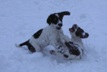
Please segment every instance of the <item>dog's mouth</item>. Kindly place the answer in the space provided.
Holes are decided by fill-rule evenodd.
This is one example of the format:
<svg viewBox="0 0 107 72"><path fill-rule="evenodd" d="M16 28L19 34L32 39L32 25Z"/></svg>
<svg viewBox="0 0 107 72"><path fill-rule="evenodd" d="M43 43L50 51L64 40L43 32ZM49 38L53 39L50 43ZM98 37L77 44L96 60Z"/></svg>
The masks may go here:
<svg viewBox="0 0 107 72"><path fill-rule="evenodd" d="M69 28L70 33L71 32L74 32L75 31L74 28Z"/></svg>
<svg viewBox="0 0 107 72"><path fill-rule="evenodd" d="M76 30L78 28L77 24L75 24L70 28L69 29L70 32L75 32L75 28Z"/></svg>
<svg viewBox="0 0 107 72"><path fill-rule="evenodd" d="M59 30L62 28L58 26L58 27L55 28Z"/></svg>

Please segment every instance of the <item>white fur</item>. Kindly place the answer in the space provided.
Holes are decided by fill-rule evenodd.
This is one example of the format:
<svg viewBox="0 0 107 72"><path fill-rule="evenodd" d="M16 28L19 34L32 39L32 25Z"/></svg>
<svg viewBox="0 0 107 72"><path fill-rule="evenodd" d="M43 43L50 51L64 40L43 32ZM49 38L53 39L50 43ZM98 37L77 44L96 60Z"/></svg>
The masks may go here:
<svg viewBox="0 0 107 72"><path fill-rule="evenodd" d="M59 51L57 50L58 52L56 52L56 55L60 56L61 57L65 58L65 59L81 59L82 56L84 52L83 51L84 51L84 46L83 46L82 38L78 37L75 34L76 31L75 32L70 32L71 35L71 39L67 36L63 35L64 39L66 39L68 42L69 40L72 42L73 42L74 45L77 46L80 52L80 55L77 56L72 54L70 54L68 48L64 44L61 49L59 50ZM68 58L66 58L63 56L65 54L68 55ZM59 51L63 51L63 54L59 53ZM82 33L85 34L85 32ZM63 50L60 50L63 49ZM77 29L76 29L77 30ZM62 39L63 39L63 38Z"/></svg>
<svg viewBox="0 0 107 72"><path fill-rule="evenodd" d="M82 50L83 46L82 41L80 38L74 36L74 38L71 34L71 40L68 36L64 35L60 37L63 37L61 39L65 41L65 40L69 42L73 42L78 48L80 52L80 55L78 56L74 55L69 53L69 50L66 45L65 47L65 44L61 45L62 47L59 49L54 49L53 48L54 52L53 54L64 59L70 60L75 59L81 59L83 53ZM64 54L69 56L67 58L63 56L65 55Z"/></svg>
<svg viewBox="0 0 107 72"><path fill-rule="evenodd" d="M52 24L44 28L39 38L36 39L32 36L30 40L29 41L34 47L35 49L36 47L36 51L39 51L43 49L41 48L44 48L49 45L51 45L57 49L60 45L65 44L63 43L67 40L63 37L64 35L62 31L63 30L60 30L56 29L57 25Z"/></svg>
<svg viewBox="0 0 107 72"><path fill-rule="evenodd" d="M83 44L82 39L78 37L73 33L71 33L71 40L76 46L77 44L78 50L79 48L80 53L79 57L81 58L83 54L84 47Z"/></svg>

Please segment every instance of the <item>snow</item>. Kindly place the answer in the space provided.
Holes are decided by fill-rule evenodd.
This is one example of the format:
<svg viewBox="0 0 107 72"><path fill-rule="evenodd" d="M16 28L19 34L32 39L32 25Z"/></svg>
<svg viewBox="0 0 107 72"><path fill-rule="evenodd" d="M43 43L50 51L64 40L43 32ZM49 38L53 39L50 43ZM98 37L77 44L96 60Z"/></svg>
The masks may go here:
<svg viewBox="0 0 107 72"><path fill-rule="evenodd" d="M106 72L107 70L107 44L107 33L106 29L107 25L107 9L106 11L107 4L107 0L0 0L0 72L51 72L49 71L54 72ZM90 34L89 38L83 40L85 48L85 54L81 60L74 60L62 62L58 62L57 60L47 56L45 56L41 53L38 52L36 53L31 54L26 48L19 48L15 47L16 42L17 43L20 43L30 38L32 34L36 32L37 30L47 26L46 21L47 18L49 14L57 12L61 12L62 11L70 11L72 15L64 17L63 21L64 25L63 27L64 33L70 37L70 35L68 29L69 28L75 23L76 23L82 28Z"/></svg>

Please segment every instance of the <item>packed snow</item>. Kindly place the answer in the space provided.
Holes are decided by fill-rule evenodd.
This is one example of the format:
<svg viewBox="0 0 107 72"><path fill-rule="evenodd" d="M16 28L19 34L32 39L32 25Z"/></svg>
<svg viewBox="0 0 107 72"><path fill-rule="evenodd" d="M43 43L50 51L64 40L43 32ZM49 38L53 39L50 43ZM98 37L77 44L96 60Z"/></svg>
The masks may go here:
<svg viewBox="0 0 107 72"><path fill-rule="evenodd" d="M0 72L106 72L107 70L107 28L107 13L107 0L0 0ZM69 31L68 30L72 25L76 23L77 24L87 32L88 32L90 36L89 37L88 39L84 39L83 41L85 48L85 53L81 60L70 60L61 62L56 60L55 58L51 58L50 56L46 56L39 52L33 53L33 54L28 51L26 47L22 48L18 48L14 45L17 44L18 44L28 39L39 29L43 28L47 26L46 20L48 16L52 13L58 12L62 12L60 11L70 11L71 13L71 15L69 16L65 16L63 20L64 26L63 24L63 28L64 34L68 35L70 37Z"/></svg>

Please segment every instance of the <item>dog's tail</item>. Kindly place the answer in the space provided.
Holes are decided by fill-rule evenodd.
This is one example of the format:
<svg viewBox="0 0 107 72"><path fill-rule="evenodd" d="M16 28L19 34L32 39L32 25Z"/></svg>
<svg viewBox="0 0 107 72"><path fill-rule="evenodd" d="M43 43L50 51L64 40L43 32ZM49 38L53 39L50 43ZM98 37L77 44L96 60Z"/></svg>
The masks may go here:
<svg viewBox="0 0 107 72"><path fill-rule="evenodd" d="M20 47L24 46L24 45L28 47L28 48L32 53L35 52L36 52L36 50L29 42L29 40L26 41L18 45L16 43L16 47Z"/></svg>
<svg viewBox="0 0 107 72"><path fill-rule="evenodd" d="M24 42L19 44L15 44L15 46L19 48L20 47L24 46L25 44L27 46L29 42L29 40L28 40Z"/></svg>
<svg viewBox="0 0 107 72"><path fill-rule="evenodd" d="M25 46L23 45L28 45L29 41L29 40L26 41L18 45L20 47Z"/></svg>

